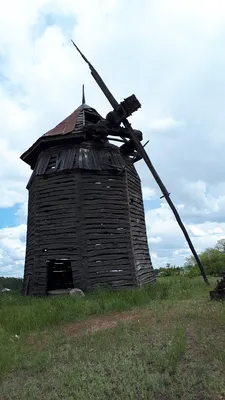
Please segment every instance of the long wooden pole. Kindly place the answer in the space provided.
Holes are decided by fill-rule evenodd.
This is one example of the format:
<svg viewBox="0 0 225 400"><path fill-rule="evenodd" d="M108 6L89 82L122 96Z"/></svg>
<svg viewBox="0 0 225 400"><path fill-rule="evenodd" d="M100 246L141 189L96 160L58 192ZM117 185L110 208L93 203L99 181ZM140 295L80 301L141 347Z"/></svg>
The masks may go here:
<svg viewBox="0 0 225 400"><path fill-rule="evenodd" d="M196 251L185 227L174 204L173 203L166 188L154 167L148 155L134 131L130 123L126 118L122 122L124 126L128 130L131 139L134 143L138 152L142 157L157 183L161 190L174 215L176 220L182 231L192 253L194 257L199 268L203 278L206 284L209 284L208 280L203 267ZM79 49L73 41L72 42L73 44L87 64L88 64L92 75L99 86L114 109L119 105L119 104L107 87L102 79L96 70Z"/></svg>

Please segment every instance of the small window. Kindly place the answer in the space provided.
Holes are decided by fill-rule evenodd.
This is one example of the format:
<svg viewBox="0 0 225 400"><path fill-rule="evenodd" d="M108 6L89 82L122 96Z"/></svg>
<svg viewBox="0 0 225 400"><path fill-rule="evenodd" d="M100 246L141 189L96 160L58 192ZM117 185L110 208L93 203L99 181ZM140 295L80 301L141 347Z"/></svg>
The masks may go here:
<svg viewBox="0 0 225 400"><path fill-rule="evenodd" d="M47 172L52 172L60 169L61 164L62 160L62 158L60 154L54 154L50 156L50 157L46 171Z"/></svg>
<svg viewBox="0 0 225 400"><path fill-rule="evenodd" d="M48 160L48 165L46 171L47 172L48 170L48 172L50 171L54 171L56 167L57 155L58 154L53 154L55 155L51 155L49 161Z"/></svg>

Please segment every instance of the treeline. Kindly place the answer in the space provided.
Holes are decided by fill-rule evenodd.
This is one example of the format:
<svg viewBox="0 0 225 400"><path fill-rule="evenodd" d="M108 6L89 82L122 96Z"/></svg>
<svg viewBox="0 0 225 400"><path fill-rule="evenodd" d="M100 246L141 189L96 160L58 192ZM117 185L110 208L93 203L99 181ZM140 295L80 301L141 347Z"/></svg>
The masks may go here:
<svg viewBox="0 0 225 400"><path fill-rule="evenodd" d="M225 270L225 239L220 239L213 248L208 248L198 255L202 264L207 275L216 276L220 276ZM191 256L186 258L186 261L183 267L176 266L172 266L169 264L164 268L154 270L156 276L174 276L183 275L191 277L200 276L200 271L193 256Z"/></svg>
<svg viewBox="0 0 225 400"><path fill-rule="evenodd" d="M14 291L20 291L22 286L22 280L21 278L5 277L0 277L0 290L6 288L10 289Z"/></svg>
<svg viewBox="0 0 225 400"><path fill-rule="evenodd" d="M184 268L182 267L176 266L172 266L168 263L166 266L158 269L154 269L154 272L156 277L159 276L165 277L170 276L178 276L184 274Z"/></svg>

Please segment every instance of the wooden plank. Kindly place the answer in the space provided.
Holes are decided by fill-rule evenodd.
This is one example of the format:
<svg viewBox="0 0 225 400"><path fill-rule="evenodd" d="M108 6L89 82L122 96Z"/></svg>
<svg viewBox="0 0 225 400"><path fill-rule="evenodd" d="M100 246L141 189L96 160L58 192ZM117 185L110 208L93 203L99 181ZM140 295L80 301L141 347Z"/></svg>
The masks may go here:
<svg viewBox="0 0 225 400"><path fill-rule="evenodd" d="M130 270L130 264L128 258L127 259L119 260L121 259L113 260L103 260L98 262L94 261L88 260L88 268L89 270L95 268L96 270L97 271L102 269L100 268L104 268L106 267L108 268L117 270L126 268ZM132 274L134 272L133 270Z"/></svg>
<svg viewBox="0 0 225 400"><path fill-rule="evenodd" d="M89 248L86 248L87 253L87 257L89 258L93 256L97 256L101 257L105 255L115 255L115 247L111 247L105 248L105 246L101 249L98 248L100 246L97 246L97 248L98 249L93 249L93 246ZM117 255L126 254L127 256L128 250L129 249L122 247L117 247L116 252Z"/></svg>
<svg viewBox="0 0 225 400"><path fill-rule="evenodd" d="M110 275L110 276L106 274L107 275L98 276L94 275L93 277L90 277L90 283L93 284L103 283L105 284L110 283L114 281L117 281L116 285L118 286L119 280L120 278L122 282L123 281L123 283L121 282L123 284L124 284L124 280L129 281L133 281L132 275L126 274L128 275L122 275L121 278L119 276L115 275Z"/></svg>
<svg viewBox="0 0 225 400"><path fill-rule="evenodd" d="M120 260L122 264L124 261L128 261L128 256L126 253L122 253L114 252L114 254L112 254L106 255L108 254L90 255L88 256L88 260L89 264L91 264L96 261L104 262L108 260L109 261L111 260L112 262Z"/></svg>

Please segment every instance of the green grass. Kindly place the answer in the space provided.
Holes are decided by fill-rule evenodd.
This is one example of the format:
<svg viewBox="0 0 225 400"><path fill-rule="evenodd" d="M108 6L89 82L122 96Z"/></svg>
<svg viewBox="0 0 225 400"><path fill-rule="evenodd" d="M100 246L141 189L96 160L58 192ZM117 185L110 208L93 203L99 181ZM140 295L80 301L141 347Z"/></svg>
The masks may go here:
<svg viewBox="0 0 225 400"><path fill-rule="evenodd" d="M96 315L114 312L128 311L136 307L141 307L149 305L152 301L171 300L183 300L191 298L200 298L205 295L207 296L209 289L203 282L201 278L192 279L181 277L173 278L159 278L157 283L138 290L137 289L117 292L111 292L106 290L91 294L83 298L75 298L71 296L60 296L44 298L37 298L21 297L20 295L8 294L0 296L0 327L7 333L16 334L43 329L48 326L69 322L82 319L92 315ZM216 279L211 279L211 285L212 287Z"/></svg>
<svg viewBox="0 0 225 400"><path fill-rule="evenodd" d="M224 333L225 319L225 304L210 302L208 298L208 292L216 280L211 280L211 287L207 287L200 278L188 279L184 277L177 278L159 278L156 284L144 289L113 293L104 291L89 295L84 298L62 297L39 299L24 298L8 294L1 297L0 312L0 398L26 400L91 399L154 399L165 400L169 399L204 400L225 399L225 337ZM108 321L108 313L119 319L118 312L134 310L138 317L132 322L119 322L117 326L88 333L81 329L76 330L76 321L85 320L92 316L90 324L104 314L104 320Z"/></svg>

